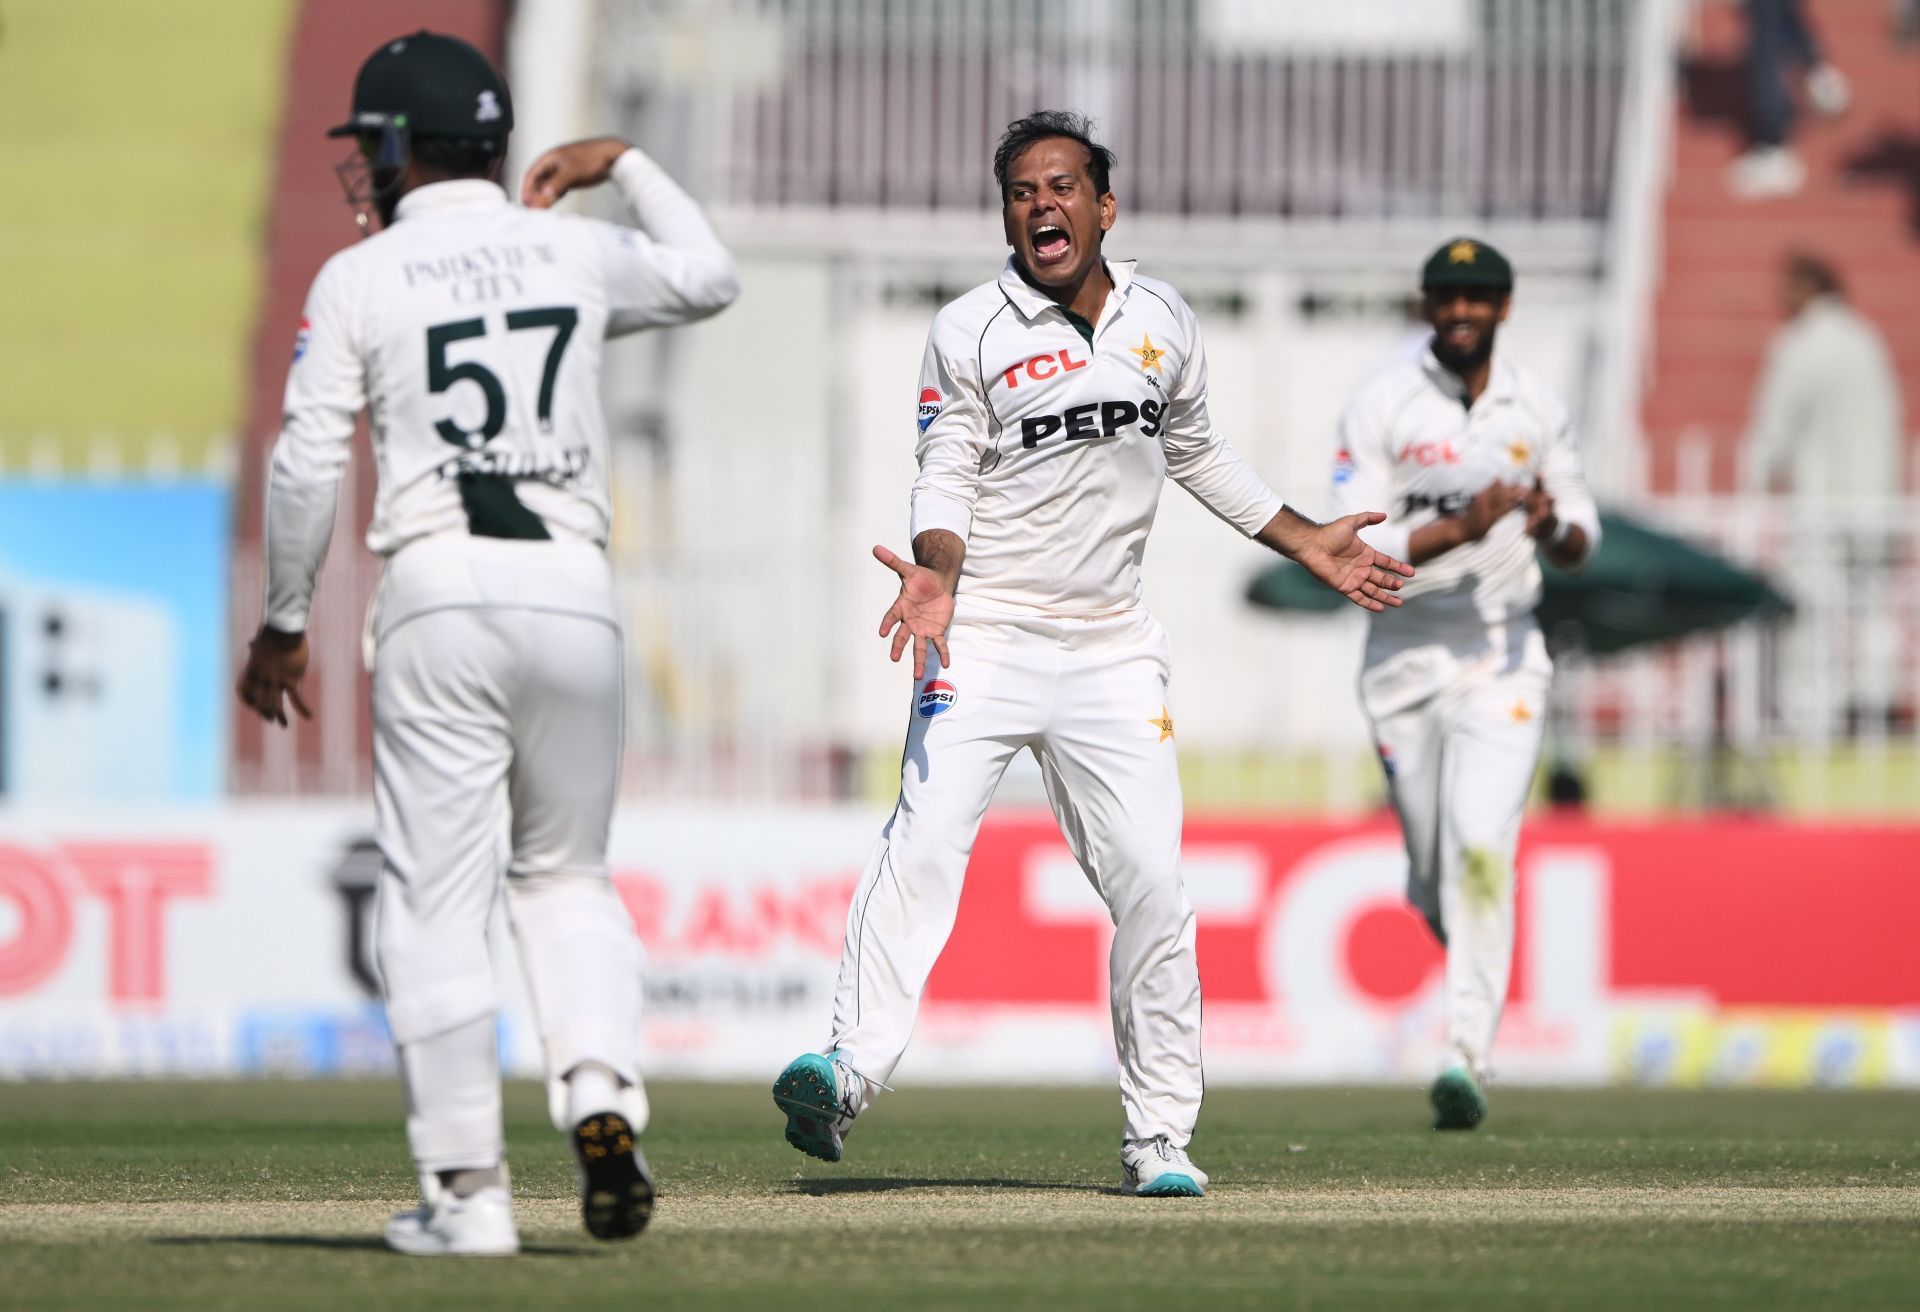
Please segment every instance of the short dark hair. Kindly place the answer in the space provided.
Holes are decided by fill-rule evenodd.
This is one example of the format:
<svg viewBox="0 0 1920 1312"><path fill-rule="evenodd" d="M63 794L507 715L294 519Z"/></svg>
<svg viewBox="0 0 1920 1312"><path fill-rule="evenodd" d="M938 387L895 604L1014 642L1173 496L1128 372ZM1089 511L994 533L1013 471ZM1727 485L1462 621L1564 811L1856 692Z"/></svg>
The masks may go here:
<svg viewBox="0 0 1920 1312"><path fill-rule="evenodd" d="M1088 151L1087 169L1097 193L1104 195L1110 190L1110 172L1116 160L1113 152L1093 141L1093 123L1084 116L1068 111L1045 110L1036 112L1010 123L998 144L993 159L993 171L1004 205L1006 200L1010 171L1018 157L1031 145L1046 139L1063 138L1078 142Z"/></svg>
<svg viewBox="0 0 1920 1312"><path fill-rule="evenodd" d="M505 153L505 139L418 137L409 143L412 156L426 167L454 178L489 177L498 158Z"/></svg>
<svg viewBox="0 0 1920 1312"><path fill-rule="evenodd" d="M1789 254L1786 261L1786 269L1789 276L1803 281L1821 295L1843 295L1843 283L1837 271L1831 263L1822 257L1806 251L1796 251Z"/></svg>

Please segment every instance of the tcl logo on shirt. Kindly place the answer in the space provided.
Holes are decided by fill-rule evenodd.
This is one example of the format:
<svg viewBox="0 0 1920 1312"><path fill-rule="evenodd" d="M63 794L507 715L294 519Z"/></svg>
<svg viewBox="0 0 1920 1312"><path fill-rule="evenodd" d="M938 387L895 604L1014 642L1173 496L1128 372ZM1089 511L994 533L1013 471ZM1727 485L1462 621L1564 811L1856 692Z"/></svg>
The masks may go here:
<svg viewBox="0 0 1920 1312"><path fill-rule="evenodd" d="M1449 438L1439 440L1411 442L1403 446L1397 454L1396 460L1402 464L1416 464L1424 467L1440 464L1458 464L1462 462L1462 457Z"/></svg>
<svg viewBox="0 0 1920 1312"><path fill-rule="evenodd" d="M1043 382L1064 373L1085 368L1089 362L1085 355L1072 348L1063 348L1055 352L1039 355L1007 369L1002 376L1007 388L1019 387L1021 374L1036 382Z"/></svg>

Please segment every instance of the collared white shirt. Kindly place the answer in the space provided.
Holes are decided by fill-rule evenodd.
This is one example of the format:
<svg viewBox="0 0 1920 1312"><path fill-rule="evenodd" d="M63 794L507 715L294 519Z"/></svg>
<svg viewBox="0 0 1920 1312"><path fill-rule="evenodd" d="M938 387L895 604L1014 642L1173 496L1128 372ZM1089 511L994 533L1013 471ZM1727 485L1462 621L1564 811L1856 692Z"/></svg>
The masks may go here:
<svg viewBox="0 0 1920 1312"><path fill-rule="evenodd" d="M1601 540L1597 512L1584 480L1576 437L1562 401L1541 379L1496 351L1488 387L1468 409L1463 381L1439 364L1429 349L1419 360L1387 368L1362 385L1340 420L1332 502L1338 515L1378 509L1390 518L1361 534L1375 548L1405 561L1413 530L1464 510L1475 496L1497 480L1531 486L1538 478L1554 498L1557 517L1585 530L1588 557ZM1374 615L1374 631L1412 634L1468 624L1496 624L1531 613L1541 597L1542 579L1534 541L1525 534L1525 513L1517 510L1497 521L1483 539L1454 548L1416 566L1416 576L1401 589L1402 606Z"/></svg>
<svg viewBox="0 0 1920 1312"><path fill-rule="evenodd" d="M1775 473L1786 472L1795 497L1837 496L1871 498L1898 496L1903 490L1901 396L1886 344L1872 324L1836 296L1819 296L1774 334L1756 389L1743 479L1749 490L1765 490Z"/></svg>
<svg viewBox="0 0 1920 1312"><path fill-rule="evenodd" d="M1281 509L1281 500L1219 435L1207 412L1207 362L1195 314L1169 284L1137 275L1133 261L1106 264L1114 285L1088 337L1054 301L1022 279L1011 257L999 277L943 307L932 325L920 379L918 475L911 498L911 534L947 529L967 543L957 601L992 611L1097 616L1136 608L1142 601L1141 563L1165 478L1171 477L1223 519L1251 537Z"/></svg>
<svg viewBox="0 0 1920 1312"><path fill-rule="evenodd" d="M400 199L394 224L333 256L315 278L299 329L285 395L283 427L271 458L267 518L267 624L288 631L304 630L358 411L367 408L379 486L367 545L387 557L426 537L543 538L604 547L610 516L606 427L600 401L602 347L605 337L703 318L726 306L738 291L731 258L691 199L642 153L629 149L616 163L611 179L641 229L514 205L498 185L482 180L447 181L418 188ZM450 605L473 592L455 565L445 570ZM433 580L422 580L418 604L432 604Z"/></svg>

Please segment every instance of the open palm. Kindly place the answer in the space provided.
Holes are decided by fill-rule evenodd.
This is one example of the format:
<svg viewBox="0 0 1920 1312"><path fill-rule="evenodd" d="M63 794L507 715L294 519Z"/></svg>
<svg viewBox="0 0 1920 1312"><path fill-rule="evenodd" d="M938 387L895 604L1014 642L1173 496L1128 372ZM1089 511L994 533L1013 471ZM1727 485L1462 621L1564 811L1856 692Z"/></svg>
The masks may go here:
<svg viewBox="0 0 1920 1312"><path fill-rule="evenodd" d="M946 637L954 613L954 598L934 571L906 560L883 546L874 546L873 556L900 577L900 592L880 623L880 637L892 636L891 660L898 662L908 644L912 643L914 677L917 682L925 675L927 644L932 644L943 667L951 665Z"/></svg>
<svg viewBox="0 0 1920 1312"><path fill-rule="evenodd" d="M1316 527L1295 559L1319 580L1360 607L1376 612L1403 604L1396 594L1403 578L1414 575L1413 567L1370 547L1359 535L1359 529L1385 521L1386 516L1376 511L1351 515Z"/></svg>

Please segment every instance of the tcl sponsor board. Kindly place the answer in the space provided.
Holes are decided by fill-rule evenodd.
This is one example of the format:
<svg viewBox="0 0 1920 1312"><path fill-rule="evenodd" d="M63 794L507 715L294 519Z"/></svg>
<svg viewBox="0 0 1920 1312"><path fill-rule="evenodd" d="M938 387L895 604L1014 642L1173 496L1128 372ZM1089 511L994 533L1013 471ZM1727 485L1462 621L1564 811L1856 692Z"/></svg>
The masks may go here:
<svg viewBox="0 0 1920 1312"><path fill-rule="evenodd" d="M1495 1068L1511 1081L1834 1084L1920 1083L1920 973L1907 942L1920 913L1920 828L1829 828L1737 820L1619 828L1546 818L1530 825L1519 863L1517 959ZM27 1077L133 1074L373 1074L393 1068L370 954L372 854L367 812L351 807L232 806L201 811L0 813L0 1076ZM1402 899L1404 859L1392 826L1194 820L1185 833L1185 878L1199 914L1208 1078L1221 1082L1409 1080L1428 1074L1440 1051L1440 953ZM649 1072L663 1077L766 1078L796 1051L824 1044L846 907L884 813L841 810L623 811L612 836L615 882L648 947L645 1047ZM1100 1081L1112 1076L1105 961L1111 931L1102 906L1045 814L994 814L976 846L960 918L930 987L913 1046L894 1083L958 1080ZM512 1069L536 1073L540 1054L504 922L495 927L503 991L502 1048Z"/></svg>

